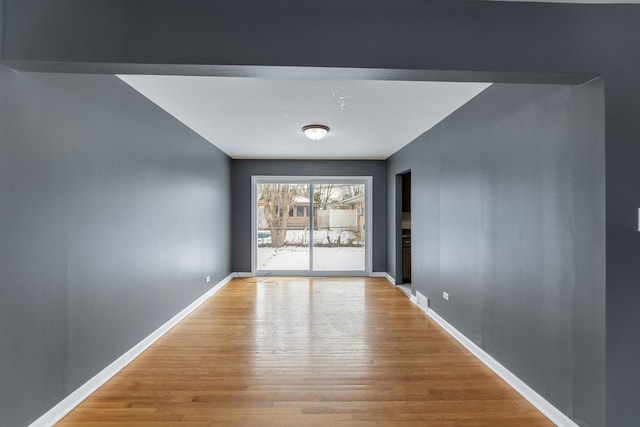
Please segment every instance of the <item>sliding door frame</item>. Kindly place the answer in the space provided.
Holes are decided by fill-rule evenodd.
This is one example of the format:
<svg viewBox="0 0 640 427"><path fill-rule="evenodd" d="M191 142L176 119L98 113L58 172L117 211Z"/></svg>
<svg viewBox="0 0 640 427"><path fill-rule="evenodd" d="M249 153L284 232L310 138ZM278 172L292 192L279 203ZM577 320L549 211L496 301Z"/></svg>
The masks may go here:
<svg viewBox="0 0 640 427"><path fill-rule="evenodd" d="M274 274L287 276L370 276L372 267L372 222L373 218L372 203L372 194L373 176L251 176L251 239L251 252L252 275L256 276L258 272L262 274ZM363 184L365 188L365 270L317 271L313 270L313 239L311 238L309 243L310 263L308 270L257 270L257 205L257 184L271 184L269 183L298 184L309 184L309 229L313 230L313 220L315 213L313 184Z"/></svg>

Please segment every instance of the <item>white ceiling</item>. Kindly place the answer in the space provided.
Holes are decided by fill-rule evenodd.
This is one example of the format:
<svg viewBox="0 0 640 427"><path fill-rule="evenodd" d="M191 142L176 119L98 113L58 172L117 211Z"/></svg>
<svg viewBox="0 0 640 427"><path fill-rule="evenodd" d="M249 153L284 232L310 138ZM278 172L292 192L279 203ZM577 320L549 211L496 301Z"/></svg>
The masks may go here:
<svg viewBox="0 0 640 427"><path fill-rule="evenodd" d="M149 75L119 75L121 79L233 158L256 158L385 159L442 120L488 87L487 83L419 82L405 81L269 79L236 77L155 76ZM324 140L314 142L305 138L301 130L302 126L314 123L325 124L332 129Z"/></svg>

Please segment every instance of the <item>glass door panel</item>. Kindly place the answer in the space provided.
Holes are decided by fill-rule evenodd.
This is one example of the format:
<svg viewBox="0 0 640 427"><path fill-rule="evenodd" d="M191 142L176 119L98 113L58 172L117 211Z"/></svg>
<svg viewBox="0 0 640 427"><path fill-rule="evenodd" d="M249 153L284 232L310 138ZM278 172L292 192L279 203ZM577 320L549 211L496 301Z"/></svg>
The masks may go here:
<svg viewBox="0 0 640 427"><path fill-rule="evenodd" d="M309 245L311 236L310 225L310 185L302 183L257 183L257 245L256 266L257 270L274 271L300 271L305 272L311 270Z"/></svg>
<svg viewBox="0 0 640 427"><path fill-rule="evenodd" d="M313 225L312 270L325 272L330 271L364 271L366 258L365 249L365 184L323 183L313 185L314 212Z"/></svg>

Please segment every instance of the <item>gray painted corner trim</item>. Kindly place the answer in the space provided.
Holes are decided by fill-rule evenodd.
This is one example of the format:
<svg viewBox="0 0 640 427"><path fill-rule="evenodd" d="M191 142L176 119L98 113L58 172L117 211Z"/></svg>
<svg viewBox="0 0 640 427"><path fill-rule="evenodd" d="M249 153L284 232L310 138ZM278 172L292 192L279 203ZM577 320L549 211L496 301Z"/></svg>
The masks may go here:
<svg viewBox="0 0 640 427"><path fill-rule="evenodd" d="M577 424L514 374L469 339L430 308L422 306L413 295L410 299L414 304L423 311L470 352L501 378L518 393L535 407L552 422L561 427L579 427Z"/></svg>
<svg viewBox="0 0 640 427"><path fill-rule="evenodd" d="M233 278L239 275L233 272L220 281L204 294L165 323L117 359L107 366L93 377L70 394L39 418L29 425L29 427L48 427L52 426L70 412L83 401L130 363L160 338L229 282Z"/></svg>

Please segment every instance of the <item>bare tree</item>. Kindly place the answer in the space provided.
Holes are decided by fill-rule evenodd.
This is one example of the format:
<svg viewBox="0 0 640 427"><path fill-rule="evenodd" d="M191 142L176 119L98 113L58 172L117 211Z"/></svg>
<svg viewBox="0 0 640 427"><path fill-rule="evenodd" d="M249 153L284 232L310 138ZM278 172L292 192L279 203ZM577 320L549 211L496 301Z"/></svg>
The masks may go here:
<svg viewBox="0 0 640 427"><path fill-rule="evenodd" d="M334 190L334 184L323 184L319 185L314 185L314 202L316 207L323 207L327 205L330 201L332 197Z"/></svg>
<svg viewBox="0 0 640 427"><path fill-rule="evenodd" d="M364 193L364 185L360 184L349 184L340 187L340 196L342 200L349 199Z"/></svg>
<svg viewBox="0 0 640 427"><path fill-rule="evenodd" d="M271 232L271 243L273 247L279 248L283 246L285 241L289 217L289 211L296 196L302 194L305 186L292 184L260 184L258 187L259 199L263 204L264 215Z"/></svg>

